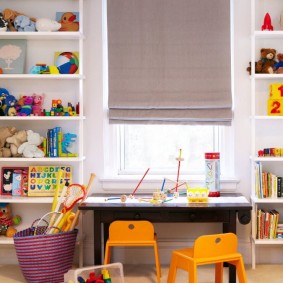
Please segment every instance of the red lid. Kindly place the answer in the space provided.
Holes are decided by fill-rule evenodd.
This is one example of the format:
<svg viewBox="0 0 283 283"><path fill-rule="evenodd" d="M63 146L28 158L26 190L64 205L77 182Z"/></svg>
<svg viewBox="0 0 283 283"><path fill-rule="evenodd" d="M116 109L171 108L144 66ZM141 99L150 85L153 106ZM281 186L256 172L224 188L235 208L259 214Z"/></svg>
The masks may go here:
<svg viewBox="0 0 283 283"><path fill-rule="evenodd" d="M219 159L220 157L220 153L218 152L212 152L210 153L205 153L205 159Z"/></svg>

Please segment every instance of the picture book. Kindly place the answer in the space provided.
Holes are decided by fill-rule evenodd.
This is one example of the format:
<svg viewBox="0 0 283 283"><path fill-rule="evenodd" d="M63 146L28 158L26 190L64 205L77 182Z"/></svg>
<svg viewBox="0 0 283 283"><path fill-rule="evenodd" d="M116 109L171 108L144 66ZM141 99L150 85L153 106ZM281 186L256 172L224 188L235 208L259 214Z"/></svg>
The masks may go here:
<svg viewBox="0 0 283 283"><path fill-rule="evenodd" d="M1 194L4 195L11 195L22 196L26 195L27 191L27 177L28 167L2 167L1 182Z"/></svg>
<svg viewBox="0 0 283 283"><path fill-rule="evenodd" d="M57 186L57 182L58 174L60 167L63 171L63 175L60 181L59 195L67 180L69 184L72 184L72 166L30 166L28 176L28 196L53 196Z"/></svg>

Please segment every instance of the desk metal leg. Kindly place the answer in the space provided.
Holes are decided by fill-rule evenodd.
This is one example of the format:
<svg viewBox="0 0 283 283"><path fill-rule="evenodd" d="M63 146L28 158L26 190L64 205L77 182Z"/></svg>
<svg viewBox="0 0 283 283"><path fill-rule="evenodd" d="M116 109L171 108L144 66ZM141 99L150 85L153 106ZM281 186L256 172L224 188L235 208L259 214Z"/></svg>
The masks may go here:
<svg viewBox="0 0 283 283"><path fill-rule="evenodd" d="M93 225L94 251L94 265L101 265L102 263L102 256L101 258L102 249L101 242L102 244L102 239L101 232L102 234L100 219L100 212L94 212L93 215Z"/></svg>
<svg viewBox="0 0 283 283"><path fill-rule="evenodd" d="M236 211L230 211L230 219L229 223L223 223L223 233L226 233L231 232L236 234L236 219L237 215ZM229 283L236 283L236 267L233 265L229 265Z"/></svg>

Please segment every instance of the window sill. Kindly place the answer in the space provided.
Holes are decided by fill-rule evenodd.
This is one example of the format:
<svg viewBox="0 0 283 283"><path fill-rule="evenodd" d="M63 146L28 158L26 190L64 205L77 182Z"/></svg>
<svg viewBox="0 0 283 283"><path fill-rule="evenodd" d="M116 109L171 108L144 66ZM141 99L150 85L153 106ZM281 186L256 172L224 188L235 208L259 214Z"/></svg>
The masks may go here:
<svg viewBox="0 0 283 283"><path fill-rule="evenodd" d="M99 180L101 181L103 191L107 192L124 193L132 193L138 184L141 178L140 176L118 176L116 177L103 178ZM151 176L147 176L143 181L139 188L139 193L151 193L155 190L161 188L163 180L163 178ZM231 193L236 192L237 186L240 181L234 178L224 178L220 180L221 186L221 192L226 193ZM193 177L184 179L180 178L178 183L180 184L186 181L190 187L203 187L204 183L204 176L195 176ZM166 185L165 189L174 188L176 176L171 176L167 178L175 181L166 181ZM179 190L184 190L185 186L181 186Z"/></svg>

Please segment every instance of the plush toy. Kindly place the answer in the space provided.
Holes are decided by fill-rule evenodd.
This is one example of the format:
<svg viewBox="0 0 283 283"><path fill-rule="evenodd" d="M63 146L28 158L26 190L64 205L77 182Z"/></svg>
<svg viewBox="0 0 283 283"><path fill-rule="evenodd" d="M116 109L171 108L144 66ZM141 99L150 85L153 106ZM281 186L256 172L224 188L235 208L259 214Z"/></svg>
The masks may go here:
<svg viewBox="0 0 283 283"><path fill-rule="evenodd" d="M8 23L4 18L2 13L0 13L0 32L6 32L7 30Z"/></svg>
<svg viewBox="0 0 283 283"><path fill-rule="evenodd" d="M266 73L270 74L274 73L273 70L273 68L276 63L275 59L276 57L276 51L275 49L267 48L263 48L260 50L261 58L260 60L256 62L255 71L257 73Z"/></svg>
<svg viewBox="0 0 283 283"><path fill-rule="evenodd" d="M11 205L7 203L0 203L0 235L4 235L8 237L13 237L17 230L12 226L20 224L22 220L20 216L18 215L12 217L12 212Z"/></svg>
<svg viewBox="0 0 283 283"><path fill-rule="evenodd" d="M11 151L10 149L5 147L6 143L6 139L14 135L16 131L16 128L14 127L0 127L0 157L11 157Z"/></svg>
<svg viewBox="0 0 283 283"><path fill-rule="evenodd" d="M20 116L30 116L28 115L32 114L33 96L23 96L22 98L21 96L21 101L17 103L18 107L17 108L17 115Z"/></svg>
<svg viewBox="0 0 283 283"><path fill-rule="evenodd" d="M12 95L6 95L5 99L4 100L4 112L5 116L16 116L17 114L16 107L17 99Z"/></svg>
<svg viewBox="0 0 283 283"><path fill-rule="evenodd" d="M11 154L13 157L17 157L22 156L18 153L18 149L22 143L27 142L27 134L26 130L21 130L17 132L12 136L7 138L6 141L6 146L10 148Z"/></svg>
<svg viewBox="0 0 283 283"><path fill-rule="evenodd" d="M79 31L79 22L76 21L76 15L74 13L70 12L65 12L61 17L60 21L59 22L61 25L61 29L60 27L59 31Z"/></svg>
<svg viewBox="0 0 283 283"><path fill-rule="evenodd" d="M33 99L32 114L35 116L41 116L43 111L43 103L44 101L45 95L44 93L42 94L33 94L32 97L33 95Z"/></svg>
<svg viewBox="0 0 283 283"><path fill-rule="evenodd" d="M32 158L34 157L39 158L44 157L44 152L40 149L37 147L40 146L44 139L44 138L39 135L39 133L36 133L31 130L27 130L27 142L25 142L19 146L18 151L18 153L24 155L22 156L28 158Z"/></svg>
<svg viewBox="0 0 283 283"><path fill-rule="evenodd" d="M277 55L277 59L278 61L274 66L274 72L278 74L282 74L283 72L283 55L282 53L278 53Z"/></svg>
<svg viewBox="0 0 283 283"><path fill-rule="evenodd" d="M14 20L14 25L15 29L19 32L35 32L36 30L35 26L35 22L33 22L28 16L22 15L18 15Z"/></svg>
<svg viewBox="0 0 283 283"><path fill-rule="evenodd" d="M39 18L41 19L37 19L36 24L36 30L40 32L50 32L57 31L61 28L61 24L56 21L46 18Z"/></svg>
<svg viewBox="0 0 283 283"><path fill-rule="evenodd" d="M16 17L22 15L26 16L24 14L11 9L7 9L9 8L5 9L2 12L4 20L6 20L8 23L8 27L9 31L17 31L15 27L14 26L14 22ZM31 21L36 22L36 19L32 17L29 17Z"/></svg>

